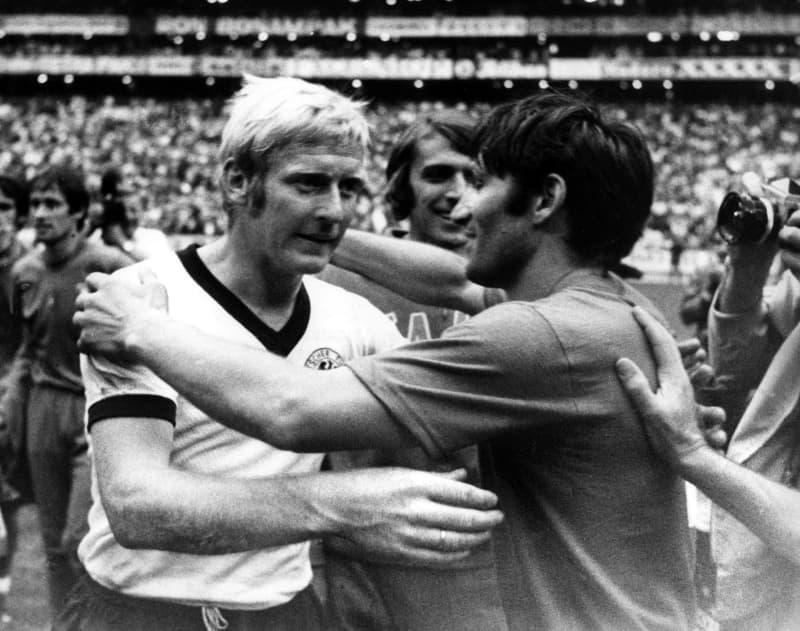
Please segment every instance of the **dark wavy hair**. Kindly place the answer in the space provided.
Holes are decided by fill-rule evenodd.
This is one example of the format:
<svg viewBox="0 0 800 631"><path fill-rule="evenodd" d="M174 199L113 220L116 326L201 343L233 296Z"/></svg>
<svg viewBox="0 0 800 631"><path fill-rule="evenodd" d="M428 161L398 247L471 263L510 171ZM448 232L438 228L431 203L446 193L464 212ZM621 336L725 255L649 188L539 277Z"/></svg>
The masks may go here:
<svg viewBox="0 0 800 631"><path fill-rule="evenodd" d="M405 130L394 145L388 159L386 170L387 185L385 198L396 220L401 220L408 217L415 204L415 196L409 181L410 166L417 155L418 147L421 141L434 135L440 135L459 153L468 154L471 150L476 121L466 113L458 110L441 110L433 113L422 115Z"/></svg>
<svg viewBox="0 0 800 631"><path fill-rule="evenodd" d="M16 223L18 229L26 223L29 213L29 189L23 180L7 175L0 175L0 191L7 197L13 200L15 204L16 214Z"/></svg>
<svg viewBox="0 0 800 631"><path fill-rule="evenodd" d="M554 92L548 92L498 106L491 111L476 131L473 149L488 173L503 177L509 175L531 193L539 192L546 176L551 173L559 174L566 183L565 204L569 228L568 243L580 256L611 267L627 255L641 235L653 201L654 171L651 157L642 134L632 125L605 118L597 108L582 98Z"/></svg>
<svg viewBox="0 0 800 631"><path fill-rule="evenodd" d="M72 167L64 166L50 166L33 177L29 184L30 191L48 189L54 187L58 189L64 197L69 209L69 213L82 215L77 226L80 231L86 219L90 201L90 197L81 173Z"/></svg>

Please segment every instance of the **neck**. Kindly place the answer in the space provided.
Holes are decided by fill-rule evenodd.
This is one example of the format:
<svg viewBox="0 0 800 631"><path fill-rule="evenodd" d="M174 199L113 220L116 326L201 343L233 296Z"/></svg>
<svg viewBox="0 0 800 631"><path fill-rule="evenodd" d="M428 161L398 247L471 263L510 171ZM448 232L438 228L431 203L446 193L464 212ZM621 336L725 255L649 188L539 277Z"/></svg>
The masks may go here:
<svg viewBox="0 0 800 631"><path fill-rule="evenodd" d="M543 298L553 293L561 281L571 274L582 271L593 273L602 273L602 267L594 262L588 262L575 254L560 237L543 239L533 256L518 276L509 286L505 288L510 300L532 301Z"/></svg>
<svg viewBox="0 0 800 631"><path fill-rule="evenodd" d="M76 229L73 230L57 240L46 244L43 255L45 260L48 264L53 265L63 262L71 258L80 248L84 242L84 234Z"/></svg>
<svg viewBox="0 0 800 631"><path fill-rule="evenodd" d="M271 326L279 329L283 321L291 316L297 295L302 283L302 275L293 275L289 276L276 274L249 258L239 254L239 249L232 246L229 236L224 237L200 249L198 253L205 264L218 280Z"/></svg>

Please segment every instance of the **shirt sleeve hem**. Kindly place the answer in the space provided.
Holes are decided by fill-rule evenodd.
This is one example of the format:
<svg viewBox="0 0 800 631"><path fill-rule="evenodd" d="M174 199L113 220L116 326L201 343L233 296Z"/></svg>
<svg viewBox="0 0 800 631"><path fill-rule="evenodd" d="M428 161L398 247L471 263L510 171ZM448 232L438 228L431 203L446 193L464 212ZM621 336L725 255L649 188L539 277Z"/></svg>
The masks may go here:
<svg viewBox="0 0 800 631"><path fill-rule="evenodd" d="M175 426L176 422L176 403L170 399L162 396L149 394L123 394L105 398L90 405L87 413L88 417L87 428L90 429L97 422L111 418L128 417L144 417L161 419Z"/></svg>

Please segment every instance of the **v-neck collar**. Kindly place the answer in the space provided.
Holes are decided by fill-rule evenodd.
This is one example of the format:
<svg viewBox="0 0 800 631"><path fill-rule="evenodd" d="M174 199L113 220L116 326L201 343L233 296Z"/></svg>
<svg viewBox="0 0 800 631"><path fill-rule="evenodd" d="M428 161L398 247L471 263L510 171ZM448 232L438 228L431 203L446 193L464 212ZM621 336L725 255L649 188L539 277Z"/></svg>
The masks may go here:
<svg viewBox="0 0 800 631"><path fill-rule="evenodd" d="M177 253L178 258L190 276L210 297L259 340L268 351L286 357L301 339L307 328L310 316L310 301L304 283L300 287L291 316L283 328L277 331L270 327L260 318L241 300L215 277L198 255L198 244L192 244Z"/></svg>

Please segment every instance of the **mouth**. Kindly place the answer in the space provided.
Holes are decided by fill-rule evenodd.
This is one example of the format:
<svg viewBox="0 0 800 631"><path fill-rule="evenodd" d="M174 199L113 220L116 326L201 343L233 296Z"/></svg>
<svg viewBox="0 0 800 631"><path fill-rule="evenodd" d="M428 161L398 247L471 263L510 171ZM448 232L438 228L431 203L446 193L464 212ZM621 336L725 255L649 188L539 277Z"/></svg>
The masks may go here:
<svg viewBox="0 0 800 631"><path fill-rule="evenodd" d="M325 234L327 235L311 234L298 234L297 237L303 240L319 245L333 245L337 243L339 239L339 235L333 235Z"/></svg>

